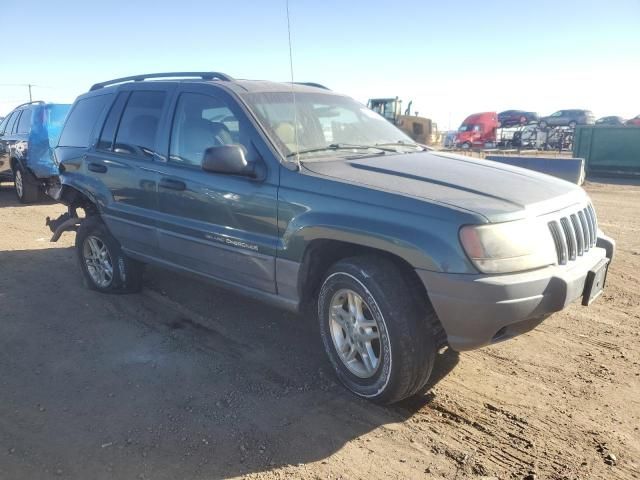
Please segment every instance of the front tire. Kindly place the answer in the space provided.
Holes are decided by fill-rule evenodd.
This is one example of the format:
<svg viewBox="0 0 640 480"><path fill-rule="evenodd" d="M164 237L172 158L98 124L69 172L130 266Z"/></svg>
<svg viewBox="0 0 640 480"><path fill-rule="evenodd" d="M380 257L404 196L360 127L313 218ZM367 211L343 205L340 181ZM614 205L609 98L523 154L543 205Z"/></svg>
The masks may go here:
<svg viewBox="0 0 640 480"><path fill-rule="evenodd" d="M90 289L106 293L132 293L140 291L142 286L143 265L124 254L119 243L112 235L98 216L94 215L86 218L81 224L77 231L75 244L79 262L85 284Z"/></svg>
<svg viewBox="0 0 640 480"><path fill-rule="evenodd" d="M338 262L326 273L318 298L318 312L321 335L326 353L340 381L356 395L383 404L390 404L411 396L422 389L427 382L433 368L436 353L437 319L427 299L420 299L410 281L394 263L387 259L367 256L350 258Z"/></svg>

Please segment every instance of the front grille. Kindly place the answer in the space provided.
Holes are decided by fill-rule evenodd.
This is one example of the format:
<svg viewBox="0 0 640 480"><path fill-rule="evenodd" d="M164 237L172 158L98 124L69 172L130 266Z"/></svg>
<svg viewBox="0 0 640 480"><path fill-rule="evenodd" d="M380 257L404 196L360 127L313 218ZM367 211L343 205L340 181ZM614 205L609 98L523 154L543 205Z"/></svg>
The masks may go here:
<svg viewBox="0 0 640 480"><path fill-rule="evenodd" d="M564 265L582 255L596 245L597 239L597 220L595 212L590 203L586 207L573 213L553 220L548 223L555 245L559 265Z"/></svg>

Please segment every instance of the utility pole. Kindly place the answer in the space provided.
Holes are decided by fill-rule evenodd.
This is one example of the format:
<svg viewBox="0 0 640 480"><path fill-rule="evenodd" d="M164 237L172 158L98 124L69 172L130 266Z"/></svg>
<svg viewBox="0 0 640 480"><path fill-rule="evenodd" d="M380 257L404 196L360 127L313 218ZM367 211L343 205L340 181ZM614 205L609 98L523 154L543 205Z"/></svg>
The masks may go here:
<svg viewBox="0 0 640 480"><path fill-rule="evenodd" d="M29 101L32 102L32 89L31 91L32 85L30 84L28 84L29 96Z"/></svg>

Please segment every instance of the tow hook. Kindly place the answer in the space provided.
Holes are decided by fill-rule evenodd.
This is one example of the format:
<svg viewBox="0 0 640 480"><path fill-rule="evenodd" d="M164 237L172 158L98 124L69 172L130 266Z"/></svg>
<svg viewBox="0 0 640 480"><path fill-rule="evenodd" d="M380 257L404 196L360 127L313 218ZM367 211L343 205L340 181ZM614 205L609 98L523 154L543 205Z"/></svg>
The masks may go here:
<svg viewBox="0 0 640 480"><path fill-rule="evenodd" d="M76 216L71 216L68 212L61 215L56 219L53 220L49 217L46 218L46 226L48 226L53 233L50 242L57 242L64 231L76 231L84 219Z"/></svg>

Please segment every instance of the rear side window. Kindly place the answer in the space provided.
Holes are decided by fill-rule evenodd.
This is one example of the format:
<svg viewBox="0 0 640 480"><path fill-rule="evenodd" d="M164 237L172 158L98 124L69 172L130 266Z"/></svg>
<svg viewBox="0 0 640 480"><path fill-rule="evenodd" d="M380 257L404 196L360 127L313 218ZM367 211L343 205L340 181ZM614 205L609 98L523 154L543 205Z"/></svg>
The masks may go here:
<svg viewBox="0 0 640 480"><path fill-rule="evenodd" d="M18 123L17 133L22 134L29 133L31 125L32 113L33 113L32 109L24 109Z"/></svg>
<svg viewBox="0 0 640 480"><path fill-rule="evenodd" d="M154 153L155 139L166 98L166 91L133 91L126 105L117 131L113 149L114 152L137 156L142 158L151 159Z"/></svg>
<svg viewBox="0 0 640 480"><path fill-rule="evenodd" d="M103 150L111 150L115 137L116 132L122 113L125 104L129 93L127 92L120 92L117 97L111 108L107 117L98 143L97 148Z"/></svg>
<svg viewBox="0 0 640 480"><path fill-rule="evenodd" d="M79 100L72 109L68 117L60 137L59 146L76 147L88 147L91 140L91 135L93 131L97 120L108 102L113 97L110 95L100 95Z"/></svg>

